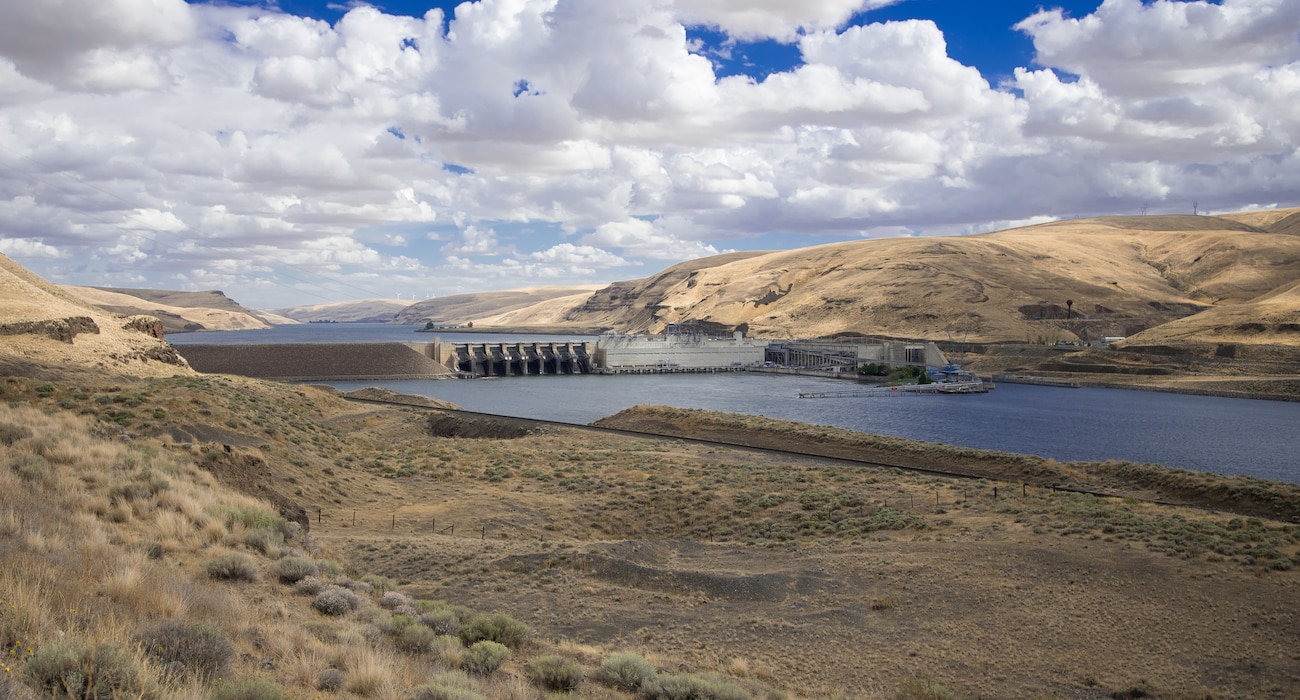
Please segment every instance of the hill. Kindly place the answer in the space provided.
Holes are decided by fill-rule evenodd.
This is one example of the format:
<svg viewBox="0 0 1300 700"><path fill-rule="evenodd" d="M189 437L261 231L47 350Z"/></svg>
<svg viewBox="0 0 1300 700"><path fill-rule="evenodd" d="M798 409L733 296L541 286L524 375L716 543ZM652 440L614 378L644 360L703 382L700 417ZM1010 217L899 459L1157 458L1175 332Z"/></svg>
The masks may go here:
<svg viewBox="0 0 1300 700"><path fill-rule="evenodd" d="M41 376L70 370L143 376L166 376L189 373L189 366L163 339L163 328L158 319L150 316L120 316L103 310L29 272L5 256L0 255L0 371L25 376Z"/></svg>
<svg viewBox="0 0 1300 700"><path fill-rule="evenodd" d="M126 315L141 314L155 316L161 321L167 333L209 330L236 330L269 328L272 322L278 321L246 308L225 296L222 292L213 290L194 292L160 290L64 286L65 290L106 311Z"/></svg>
<svg viewBox="0 0 1300 700"><path fill-rule="evenodd" d="M1300 237L1294 233L1300 209L1227 216L1106 217L1063 221L974 236L864 240L779 252L717 256L680 264L650 278L609 285L563 316L563 322L605 326L631 332L658 332L668 323L692 322L719 329L741 328L753 335L788 338L857 335L946 340L956 331L973 342L1019 342L1094 341L1104 336L1129 336L1215 309L1225 309L1277 294L1270 306L1280 311L1294 299L1277 291L1300 279ZM1262 329L1242 328L1252 342L1297 343L1285 320ZM1178 327L1193 340L1193 329L1219 327L1212 313L1204 324L1190 321Z"/></svg>
<svg viewBox="0 0 1300 700"><path fill-rule="evenodd" d="M396 299L370 299L366 300L337 302L283 308L274 310L275 314L303 323L316 322L340 322L385 323L392 321L398 313L416 303L412 301Z"/></svg>
<svg viewBox="0 0 1300 700"><path fill-rule="evenodd" d="M597 286L578 286L574 287L536 287L505 291L460 294L425 300L411 305L397 313L392 322L399 324L423 325L427 323L454 325L465 325L472 322L476 323L487 317L493 317L561 297L588 294L598 288ZM543 320L530 320L529 324L542 324ZM550 318L549 314L539 314L539 319Z"/></svg>

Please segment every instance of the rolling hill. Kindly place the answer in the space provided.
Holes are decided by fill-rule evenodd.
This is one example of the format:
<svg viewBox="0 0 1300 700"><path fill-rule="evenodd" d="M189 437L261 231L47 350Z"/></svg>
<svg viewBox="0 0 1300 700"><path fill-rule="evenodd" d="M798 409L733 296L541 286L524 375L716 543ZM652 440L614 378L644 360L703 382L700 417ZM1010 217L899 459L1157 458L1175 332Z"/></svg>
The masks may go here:
<svg viewBox="0 0 1300 700"><path fill-rule="evenodd" d="M0 372L35 377L45 376L52 372L66 372L68 368L95 373L113 372L136 376L167 376L192 373L187 363L163 339L163 326L152 316L124 316L111 313L90 304L66 290L48 282L15 263L6 256L0 255Z"/></svg>
<svg viewBox="0 0 1300 700"><path fill-rule="evenodd" d="M398 313L392 322L399 324L423 324L427 323L457 325L482 322L484 318L496 316L550 301L557 298L589 294L600 287L594 285L571 287L536 287L505 291L460 294L430 299L410 305ZM530 323L545 323L542 319L552 317L541 310L549 307L539 307Z"/></svg>
<svg viewBox="0 0 1300 700"><path fill-rule="evenodd" d="M159 319L167 333L209 330L240 330L269 328L271 324L294 321L260 313L244 307L227 297L220 291L212 290L193 292L163 290L64 286L66 291L108 312L126 315L150 315Z"/></svg>
<svg viewBox="0 0 1300 700"><path fill-rule="evenodd" d="M414 301L395 299L371 299L367 300L336 302L275 309L274 314L302 323L317 322L344 322L385 323L390 321L400 312L415 303Z"/></svg>
<svg viewBox="0 0 1300 700"><path fill-rule="evenodd" d="M611 284L562 315L562 323L613 328L630 332L657 332L670 323L694 322L716 330L742 329L753 335L773 337L876 336L945 340L957 332L977 342L1028 342L1085 341L1143 333L1164 338L1159 326L1180 320L1171 331L1186 341L1215 341L1229 324L1237 342L1295 344L1300 338L1292 329L1296 295L1282 291L1300 279L1299 209L1222 216L1108 217L1062 221L974 236L861 240L779 252L724 255L681 263L649 278ZM511 316L513 323L556 316L553 305L533 316L524 308ZM1257 323L1241 320L1266 307L1275 321Z"/></svg>

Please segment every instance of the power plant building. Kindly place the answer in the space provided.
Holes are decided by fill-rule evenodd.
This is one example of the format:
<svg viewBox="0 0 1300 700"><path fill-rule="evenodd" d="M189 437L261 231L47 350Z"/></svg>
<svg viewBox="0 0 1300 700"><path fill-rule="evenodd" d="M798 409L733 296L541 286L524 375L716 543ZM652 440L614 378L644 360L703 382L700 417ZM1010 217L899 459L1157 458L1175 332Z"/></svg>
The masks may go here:
<svg viewBox="0 0 1300 700"><path fill-rule="evenodd" d="M607 373L678 372L723 371L763 366L768 341L743 338L742 333L736 332L732 338L709 338L697 333L670 334L659 336L604 334L598 339L594 359L599 371Z"/></svg>

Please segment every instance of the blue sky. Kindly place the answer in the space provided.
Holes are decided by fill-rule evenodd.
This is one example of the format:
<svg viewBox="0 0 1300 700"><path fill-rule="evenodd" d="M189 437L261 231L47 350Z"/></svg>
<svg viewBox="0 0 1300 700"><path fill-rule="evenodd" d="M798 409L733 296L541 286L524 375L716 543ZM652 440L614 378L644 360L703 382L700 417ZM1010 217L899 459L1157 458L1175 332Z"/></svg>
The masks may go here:
<svg viewBox="0 0 1300 700"><path fill-rule="evenodd" d="M785 4L730 0L481 0L463 5L185 2L181 0L62 0L65 12L51 15L37 3L0 4L0 251L51 280L68 284L222 290L245 305L265 308L373 297L415 298L527 286L597 284L646 276L678 261L734 250L775 249L887 236L961 235L1074 216L1230 210L1299 205L1300 183L1300 4L1290 0L1035 2L974 3L951 0L809 0Z"/></svg>

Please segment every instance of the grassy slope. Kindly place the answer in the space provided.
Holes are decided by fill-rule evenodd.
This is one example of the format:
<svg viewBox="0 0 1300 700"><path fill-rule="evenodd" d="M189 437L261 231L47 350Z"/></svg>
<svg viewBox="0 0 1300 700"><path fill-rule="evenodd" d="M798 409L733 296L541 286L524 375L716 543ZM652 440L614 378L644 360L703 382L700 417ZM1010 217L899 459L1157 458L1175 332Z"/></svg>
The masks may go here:
<svg viewBox="0 0 1300 700"><path fill-rule="evenodd" d="M538 433L488 429L516 439L438 437L433 431L456 432L422 412L358 406L317 390L227 377L183 377L105 384L92 381L41 382L13 377L5 380L0 432L18 436L0 450L0 545L5 548L0 594L12 608L0 621L8 641L39 654L63 641L109 644L131 655L153 619L172 618L214 626L235 648L228 677L262 675L295 697L315 697L315 686L335 668L348 697L397 698L460 663L461 646L432 643L403 651L403 620L377 605L384 587L488 610L507 609L540 632L500 673L466 682L489 698L535 698L524 658L558 651L591 672L616 648L635 648L665 668L721 671L756 697L818 697L864 686L859 671L826 664L842 632L829 621L795 648L727 640L736 616L769 618L799 639L804 622L783 620L788 604L731 611L698 606L696 632L636 640L583 620L592 612L605 619L637 619L638 609L664 596L683 611L724 594L731 581L784 581L781 570L751 578L739 558L701 579L717 563L705 558L677 572L667 560L628 559L631 547L675 547L714 540L718 557L742 556L745 547L776 548L780 560L804 551L861 555L863 542L927 549L969 530L994 539L1010 528L1030 541L1001 544L1027 556L1054 539L1085 543L1100 536L1137 546L1143 568L1169 555L1200 562L1254 601L1259 586L1293 585L1297 532L1273 523L1233 524L1230 518L1043 492L1007 501L1015 487L1003 481L1003 499L966 496L967 484L875 471L788 464L732 451L552 429ZM339 583L380 572L360 611L337 618L324 617L275 577L277 558L286 553L345 562ZM876 681L905 694L915 674L933 674L949 686L964 684L995 695L1043 692L1053 684L988 677L932 658L922 664L887 656L878 660L896 667ZM281 544L230 513L291 511L294 505L324 511L324 520ZM167 697L207 697L216 681L168 680L157 663L136 659L140 672ZM919 614L921 604L890 578L876 585L880 614ZM204 567L228 553L246 556L256 581L211 581ZM675 581L687 591L602 583L637 560L655 580ZM1157 687L1180 688L1187 666L1153 667L1149 681ZM584 608L559 618L530 610L567 610L566 589L587 597ZM585 588L556 588L557 570L589 577ZM587 680L583 698L631 697ZM1135 679L1100 670L1094 682L1120 689ZM776 434L823 433L816 427L764 425ZM430 540L429 518L462 527ZM692 431L733 419L691 415ZM948 515L917 507L940 492ZM481 545L475 522L492 523ZM549 642L562 636L588 644ZM528 540L541 531L549 544Z"/></svg>

